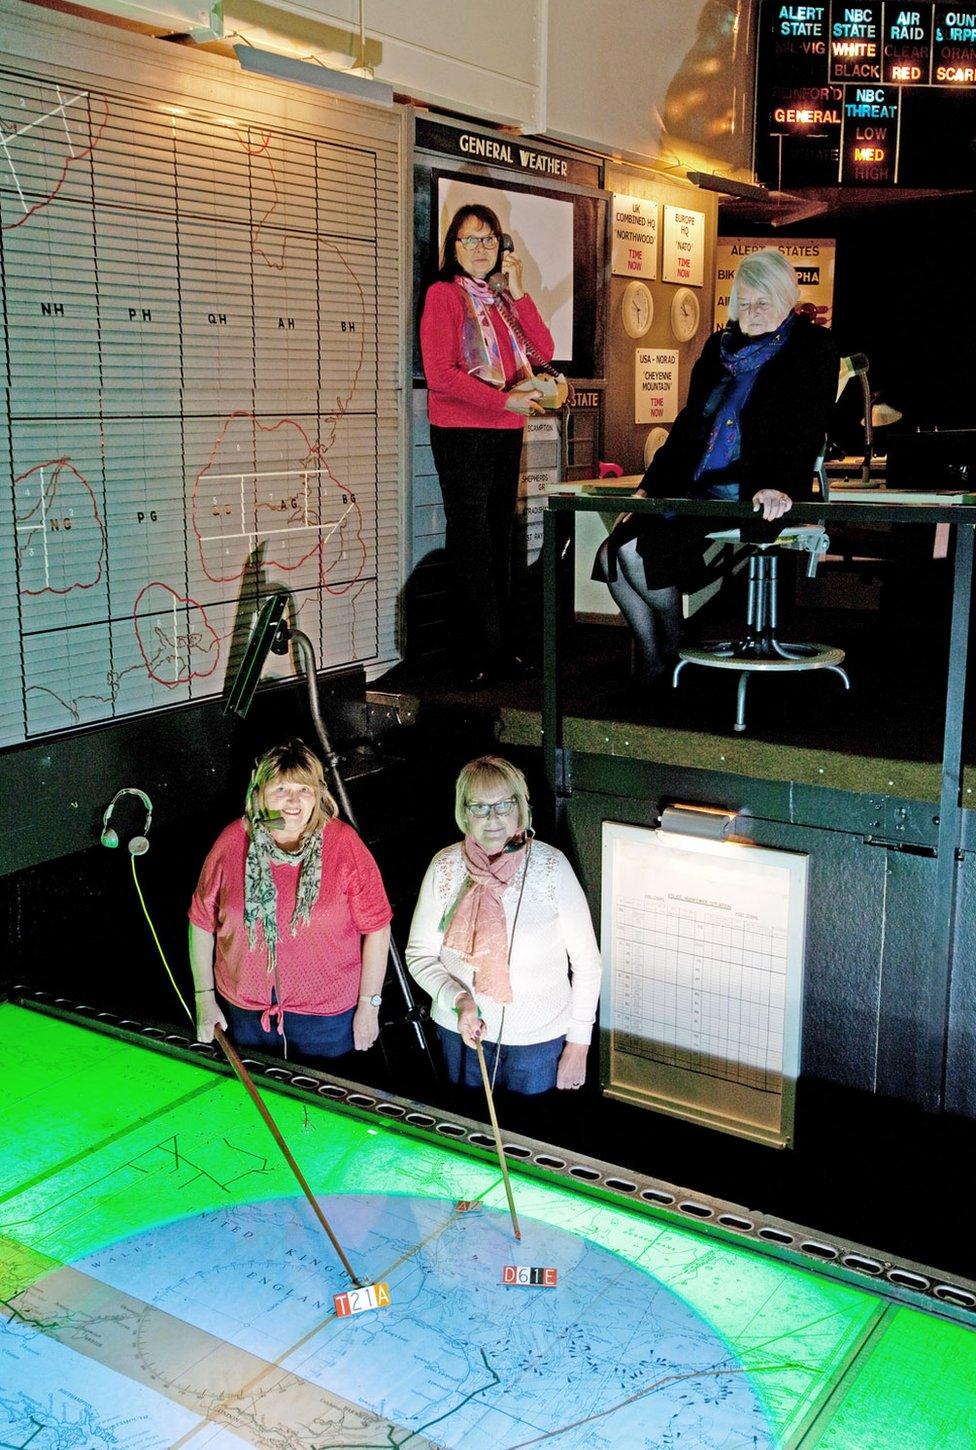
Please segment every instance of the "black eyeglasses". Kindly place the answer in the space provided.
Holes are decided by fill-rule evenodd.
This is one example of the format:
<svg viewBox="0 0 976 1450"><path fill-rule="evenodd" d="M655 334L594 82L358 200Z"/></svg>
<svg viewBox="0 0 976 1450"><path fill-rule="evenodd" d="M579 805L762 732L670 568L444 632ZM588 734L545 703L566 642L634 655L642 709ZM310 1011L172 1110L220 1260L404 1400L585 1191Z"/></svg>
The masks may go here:
<svg viewBox="0 0 976 1450"><path fill-rule="evenodd" d="M488 251L496 250L499 244L498 238L493 235L488 237L472 236L457 239L457 245L470 253L480 247Z"/></svg>
<svg viewBox="0 0 976 1450"><path fill-rule="evenodd" d="M478 802L466 802L466 810L473 816L480 819L485 819L492 815L501 816L506 816L515 812L517 808L517 801L513 798L492 803Z"/></svg>

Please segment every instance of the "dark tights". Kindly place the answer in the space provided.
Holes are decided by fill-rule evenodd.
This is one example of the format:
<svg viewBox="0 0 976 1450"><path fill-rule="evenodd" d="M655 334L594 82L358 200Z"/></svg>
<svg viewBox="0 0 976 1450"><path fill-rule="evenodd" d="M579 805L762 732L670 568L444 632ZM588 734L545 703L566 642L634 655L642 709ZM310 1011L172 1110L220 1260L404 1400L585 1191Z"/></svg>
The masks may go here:
<svg viewBox="0 0 976 1450"><path fill-rule="evenodd" d="M609 540L602 545L597 559L612 597L632 630L637 652L637 673L642 680L649 682L661 675L679 647L683 631L683 621L680 590L676 585L652 590L647 587L643 560L638 553L636 540L630 539L615 550L616 577L610 581Z"/></svg>

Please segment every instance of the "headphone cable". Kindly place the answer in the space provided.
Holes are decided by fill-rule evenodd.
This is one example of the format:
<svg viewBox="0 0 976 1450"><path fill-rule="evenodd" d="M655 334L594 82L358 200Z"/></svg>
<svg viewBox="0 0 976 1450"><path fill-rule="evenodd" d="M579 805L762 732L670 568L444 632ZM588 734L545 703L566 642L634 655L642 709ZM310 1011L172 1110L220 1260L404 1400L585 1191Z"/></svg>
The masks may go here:
<svg viewBox="0 0 976 1450"><path fill-rule="evenodd" d="M138 878L136 866L136 856L132 855L130 859L133 880L138 899L151 934L171 984L195 1032L196 1028L195 1019L175 979L159 939L152 919L148 910Z"/></svg>

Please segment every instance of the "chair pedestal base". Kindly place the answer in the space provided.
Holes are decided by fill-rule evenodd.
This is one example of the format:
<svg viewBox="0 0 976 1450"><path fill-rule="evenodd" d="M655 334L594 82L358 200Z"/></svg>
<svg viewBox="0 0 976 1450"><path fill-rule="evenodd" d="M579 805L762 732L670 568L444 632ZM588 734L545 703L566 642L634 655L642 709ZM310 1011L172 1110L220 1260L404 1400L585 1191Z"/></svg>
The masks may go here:
<svg viewBox="0 0 976 1450"><path fill-rule="evenodd" d="M688 664L739 671L734 729L740 733L746 730L745 708L748 683L753 673L764 672L771 675L808 670L824 669L838 675L847 689L850 684L848 675L841 665L845 656L841 649L817 643L798 643L782 644L774 639L763 640L721 641L705 643L696 648L682 648L673 674L672 683L676 688L682 669Z"/></svg>

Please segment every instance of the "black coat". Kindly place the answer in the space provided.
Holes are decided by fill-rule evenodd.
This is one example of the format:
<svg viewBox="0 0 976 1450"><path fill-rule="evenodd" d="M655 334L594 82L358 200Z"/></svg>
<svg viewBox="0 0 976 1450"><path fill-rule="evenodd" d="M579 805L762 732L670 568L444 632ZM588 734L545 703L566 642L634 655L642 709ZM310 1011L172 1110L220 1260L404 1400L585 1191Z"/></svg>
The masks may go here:
<svg viewBox="0 0 976 1450"><path fill-rule="evenodd" d="M740 418L740 456L728 471L714 472L695 482L694 474L708 440L709 423L703 414L708 398L723 376L720 358L720 332L709 337L691 375L688 399L644 476L642 486L651 497L699 497L707 484L732 479L739 483L740 501L748 501L761 488L775 488L798 502L811 498L814 466L823 446L829 417L836 398L839 374L839 353L831 333L798 315L784 345L759 370Z"/></svg>
<svg viewBox="0 0 976 1450"><path fill-rule="evenodd" d="M720 332L709 337L692 371L688 399L644 476L641 487L649 497L695 498L703 496L710 483L737 482L740 501L750 501L759 488L773 488L787 493L795 502L810 499L815 464L824 444L828 420L836 398L839 375L839 353L831 333L798 316L784 345L760 369L740 417L740 456L727 470L713 471L696 481L694 475L707 443L710 425L704 410L714 387L721 381ZM594 563L593 577L607 582L617 578L617 550L632 539L643 562L647 588L694 587L701 574L704 535L731 526L717 502L715 518L624 514L609 537L604 570L602 549ZM740 522L743 541L771 542L789 521L788 514L782 523L751 519Z"/></svg>

